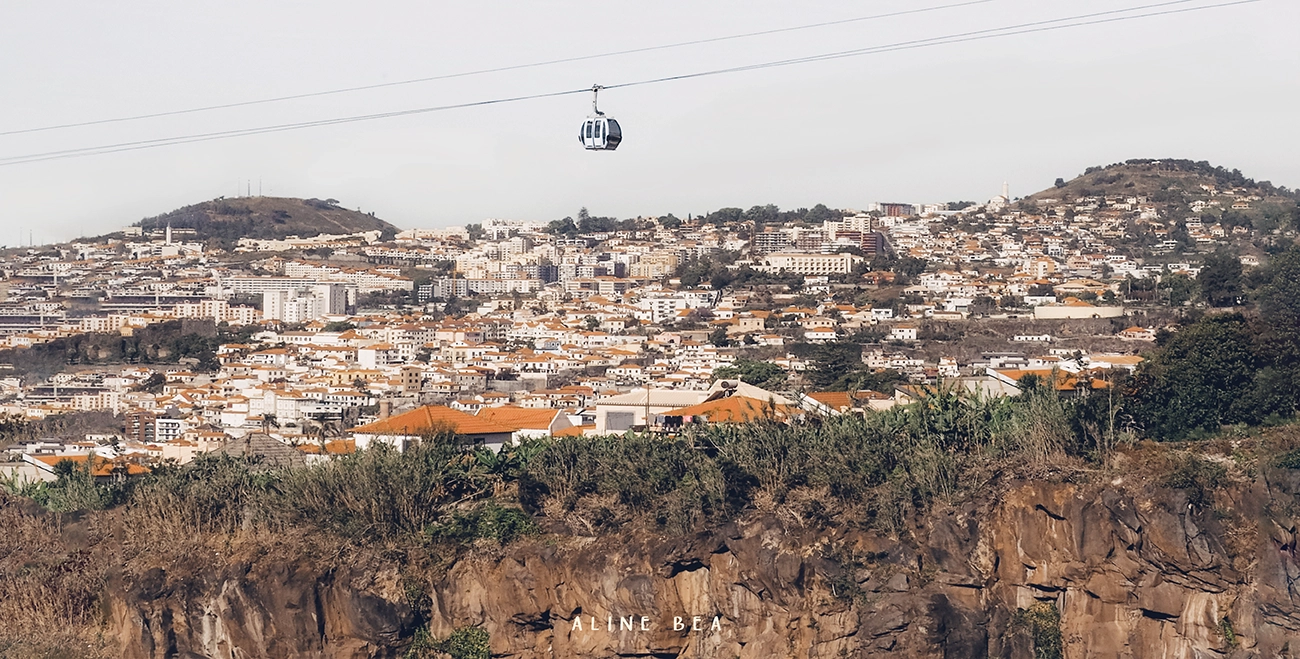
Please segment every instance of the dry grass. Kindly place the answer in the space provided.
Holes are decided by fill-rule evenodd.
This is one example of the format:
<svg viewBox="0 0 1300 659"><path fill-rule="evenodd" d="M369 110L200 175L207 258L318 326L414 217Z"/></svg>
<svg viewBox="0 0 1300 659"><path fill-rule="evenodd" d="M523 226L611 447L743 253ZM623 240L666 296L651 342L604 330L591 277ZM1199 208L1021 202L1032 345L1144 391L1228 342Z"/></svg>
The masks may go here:
<svg viewBox="0 0 1300 659"><path fill-rule="evenodd" d="M100 597L107 567L112 564L108 542L92 524L84 521L68 524L62 516L42 513L28 502L0 494L0 569L0 656L19 658L45 658L110 656L99 633Z"/></svg>

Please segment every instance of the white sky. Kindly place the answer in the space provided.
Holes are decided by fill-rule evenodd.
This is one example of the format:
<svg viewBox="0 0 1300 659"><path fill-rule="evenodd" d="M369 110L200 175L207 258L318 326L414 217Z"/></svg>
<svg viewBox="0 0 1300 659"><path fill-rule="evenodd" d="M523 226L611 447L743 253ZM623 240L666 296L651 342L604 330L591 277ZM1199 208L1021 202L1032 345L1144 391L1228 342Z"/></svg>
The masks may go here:
<svg viewBox="0 0 1300 659"><path fill-rule="evenodd" d="M584 152L575 137L591 99L581 95L83 158L0 167L0 244L15 245L32 230L38 243L103 233L186 204L242 191L245 180L274 196L333 197L404 227L437 227L499 217L550 221L587 207L599 215L685 214L750 205L861 207L879 199L918 202L990 198L1008 180L1014 197L1036 191L1091 166L1138 157L1180 157L1214 162L1281 185L1300 186L1300 46L1300 1L1265 0L1245 6L607 91L600 106L624 126L625 142L615 153ZM140 114L569 57L953 3L949 0L906 0L577 2L570 0L446 2L337 0L186 2L171 0L9 0L0 6L0 131ZM230 110L0 138L0 158L72 148L580 88L883 44L1144 4L1158 0L996 0L969 7L663 51Z"/></svg>

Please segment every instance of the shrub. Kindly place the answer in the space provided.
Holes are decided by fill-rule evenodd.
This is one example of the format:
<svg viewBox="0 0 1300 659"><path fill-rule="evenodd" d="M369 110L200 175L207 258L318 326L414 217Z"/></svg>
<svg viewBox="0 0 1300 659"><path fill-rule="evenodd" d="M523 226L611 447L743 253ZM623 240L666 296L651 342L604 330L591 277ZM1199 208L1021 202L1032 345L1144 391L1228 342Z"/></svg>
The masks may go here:
<svg viewBox="0 0 1300 659"><path fill-rule="evenodd" d="M1296 449L1278 456L1275 460L1275 466L1285 469L1300 469L1300 449Z"/></svg>
<svg viewBox="0 0 1300 659"><path fill-rule="evenodd" d="M1171 471L1165 478L1163 484L1167 487L1183 490L1190 503L1198 507L1205 507L1213 503L1213 492L1222 486L1227 476L1226 467L1197 456L1189 454L1175 460Z"/></svg>
<svg viewBox="0 0 1300 659"><path fill-rule="evenodd" d="M1060 624L1060 612L1053 603L1042 602L1025 609L1018 609L1012 620L1012 630L1027 632L1032 640L1035 659L1060 659L1064 656L1063 649L1063 639Z"/></svg>
<svg viewBox="0 0 1300 659"><path fill-rule="evenodd" d="M537 528L529 516L521 509L510 507L504 507L492 500L468 512L455 511L447 521L430 525L426 532L433 538L458 542L466 542L478 539L491 539L503 546L515 540L537 532Z"/></svg>
<svg viewBox="0 0 1300 659"><path fill-rule="evenodd" d="M286 471L278 480L278 495L275 503L276 513L289 522L312 522L346 536L356 538L391 538L406 534L421 533L441 516L441 509L457 501L472 499L492 492L492 483L450 438L445 436L428 439L401 452L383 443L377 443L368 449L311 468Z"/></svg>
<svg viewBox="0 0 1300 659"><path fill-rule="evenodd" d="M432 658L442 654L448 655L453 659L490 659L490 637L487 631L478 627L467 626L459 628L445 639L435 641L424 627L416 632L410 647L405 655L406 659L419 659Z"/></svg>

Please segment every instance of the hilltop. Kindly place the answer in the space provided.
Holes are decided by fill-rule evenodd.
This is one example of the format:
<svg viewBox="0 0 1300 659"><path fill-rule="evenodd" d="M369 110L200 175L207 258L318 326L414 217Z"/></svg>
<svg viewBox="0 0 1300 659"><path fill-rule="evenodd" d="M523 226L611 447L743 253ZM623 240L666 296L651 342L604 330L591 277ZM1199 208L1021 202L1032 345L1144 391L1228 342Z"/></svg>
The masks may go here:
<svg viewBox="0 0 1300 659"><path fill-rule="evenodd" d="M1196 216L1233 225L1243 225L1262 230L1270 230L1287 224L1298 225L1300 191L1249 178L1236 169L1231 170L1202 161L1171 159L1134 159L1105 166L1090 167L1081 175L1071 180L1057 179L1055 186L1029 196L1027 200L1042 206L1057 200L1063 202L1092 197L1100 199L1107 197L1139 198L1158 207L1163 215L1176 218Z"/></svg>
<svg viewBox="0 0 1300 659"><path fill-rule="evenodd" d="M217 239L232 242L240 238L275 239L289 236L310 237L322 234L348 234L378 230L389 238L398 231L397 227L372 215L339 207L337 200L260 197L220 198L188 206L157 216L143 219L135 224L147 231L164 228L169 225L178 229L195 229L199 240Z"/></svg>

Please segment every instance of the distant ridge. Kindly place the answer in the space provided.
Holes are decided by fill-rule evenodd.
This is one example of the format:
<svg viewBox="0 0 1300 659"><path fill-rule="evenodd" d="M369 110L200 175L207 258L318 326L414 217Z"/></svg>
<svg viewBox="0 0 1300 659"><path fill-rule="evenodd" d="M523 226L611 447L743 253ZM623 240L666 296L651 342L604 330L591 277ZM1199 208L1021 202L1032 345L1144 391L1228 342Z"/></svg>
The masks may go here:
<svg viewBox="0 0 1300 659"><path fill-rule="evenodd" d="M1144 196L1156 203L1179 203L1193 197L1200 197L1210 192L1223 193L1243 192L1261 197L1261 202L1293 205L1300 200L1300 192L1283 186L1276 186L1269 181L1257 181L1246 176L1238 170L1213 165L1208 162L1182 159L1133 159L1121 163L1087 168L1083 174L1070 180L1058 179L1055 186L1029 196L1034 201L1051 198L1068 199L1093 196Z"/></svg>
<svg viewBox="0 0 1300 659"><path fill-rule="evenodd" d="M1213 165L1208 162L1182 159L1133 159L1121 163L1087 168L1083 174L1070 180L1058 178L1054 186L1026 197L1022 202L1022 210L1033 212L1044 209L1050 214L1058 205L1093 197L1100 212L1119 206L1137 211L1137 204L1155 209L1160 220L1178 222L1194 218L1228 227L1241 227L1267 232L1300 228L1300 191L1249 178L1238 170Z"/></svg>
<svg viewBox="0 0 1300 659"><path fill-rule="evenodd" d="M220 198L188 206L137 222L134 226L142 227L146 232L171 226L175 229L194 229L199 240L217 239L229 245L244 237L263 239L278 239L290 236L311 237L323 234L348 234L377 230L390 239L399 229L393 225L372 215L342 208L336 200L260 197Z"/></svg>

